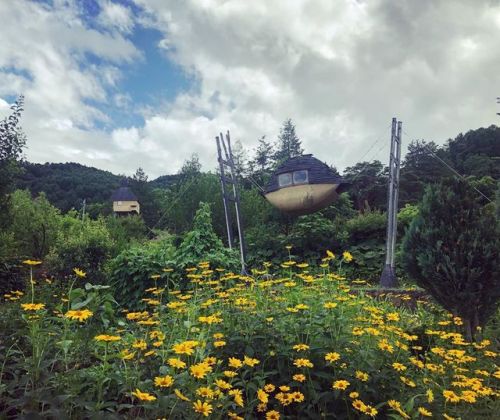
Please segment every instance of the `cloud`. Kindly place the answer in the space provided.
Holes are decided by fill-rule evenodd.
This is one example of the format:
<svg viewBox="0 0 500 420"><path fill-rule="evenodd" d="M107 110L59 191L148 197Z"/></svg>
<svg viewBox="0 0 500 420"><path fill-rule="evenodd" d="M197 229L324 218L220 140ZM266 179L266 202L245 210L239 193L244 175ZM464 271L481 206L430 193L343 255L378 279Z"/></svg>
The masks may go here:
<svg viewBox="0 0 500 420"><path fill-rule="evenodd" d="M247 147L253 147L262 133L276 139L282 121L291 116L307 151L341 168L356 163L377 140L389 139L390 119L395 116L404 121L405 134L442 143L462 131L492 124L495 120L493 86L499 90L500 50L495 47L500 37L498 21L500 4L487 1L474 2L352 1L258 1L246 2L209 0L166 3L160 0L136 0L149 14L151 24L164 33L163 46L170 58L197 77L198 88L177 98L170 110L150 117L162 121L164 127L175 127L164 140L166 148L188 141L192 151L200 152L204 163L210 167L214 135L220 130L230 129ZM376 147L366 158L386 158L387 150ZM190 134L204 138L184 138Z"/></svg>
<svg viewBox="0 0 500 420"><path fill-rule="evenodd" d="M141 54L131 42L119 33L100 31L89 26L80 13L78 2L64 1L54 1L52 5L21 0L14 2L0 2L0 95L9 97L23 93L25 97L25 111L22 118L23 128L28 137L27 159L39 162L74 160L91 165L97 162L98 166L105 167L110 164L102 156L98 158L94 150L108 149L111 145L110 136L97 127L101 124L109 122L110 117L100 109L99 104L105 107L112 99L108 93L114 87L121 76L120 66L141 58ZM126 22L110 12L117 23L123 26ZM113 156L109 149L107 157Z"/></svg>
<svg viewBox="0 0 500 420"><path fill-rule="evenodd" d="M98 16L92 21L84 20L76 2L57 0L51 5L26 1L0 2L0 95L6 98L23 91L26 95L26 114L23 120L29 141L28 158L37 161L75 160L119 173L131 173L141 165L151 177L176 172L195 151L207 170L216 167L214 136L226 129L248 149L252 149L263 134L269 139L277 138L281 124L288 116L293 119L306 151L342 169L363 159L386 159L391 117L403 119L406 145L413 138L423 138L441 143L463 131L498 122L494 98L500 94L500 49L500 3L488 1L458 1L324 0L277 1L191 0L168 2L161 0L136 0L132 3L100 0ZM163 39L154 41L156 47L195 82L169 102L140 104L145 123L124 126L113 111L129 112L135 106L131 92L117 90L128 66L148 57L132 43L132 34L145 28L156 29Z"/></svg>
<svg viewBox="0 0 500 420"><path fill-rule="evenodd" d="M108 0L103 0L99 2L101 10L98 16L98 20L101 25L106 28L116 30L120 32L127 33L131 33L135 24L132 12L129 8L120 4L114 3Z"/></svg>

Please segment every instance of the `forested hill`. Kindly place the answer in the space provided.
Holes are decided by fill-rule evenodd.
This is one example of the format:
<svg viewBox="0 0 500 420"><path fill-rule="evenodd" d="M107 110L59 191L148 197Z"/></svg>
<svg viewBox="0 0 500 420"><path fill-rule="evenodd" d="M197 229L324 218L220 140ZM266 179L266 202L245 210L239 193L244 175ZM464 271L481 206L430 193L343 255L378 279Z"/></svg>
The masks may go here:
<svg viewBox="0 0 500 420"><path fill-rule="evenodd" d="M403 159L401 170L400 206L409 203L416 203L421 199L425 186L452 174L443 162L465 176L472 177L471 182L489 197L493 197L497 188L496 180L500 179L500 129L497 125L469 131L449 140L441 147L432 142L414 140L409 143L407 152ZM123 177L109 172L75 163L41 164L23 163L24 172L18 179L17 188L29 189L34 196L44 191L50 202L64 212L72 208L81 209L82 200L86 199L90 215L107 214L111 212L111 195ZM387 170L381 162L375 160L370 162L360 162L353 166L345 169L342 175L350 183L349 194L357 211L367 208L385 211L386 198ZM161 213L160 209L164 204L157 202L162 199L169 203L169 199L153 193L155 189L176 191L177 187L183 183L184 179L200 173L201 167L196 156L184 165L178 174L164 175L149 181L142 168L130 179L132 188L139 198L143 212L143 216L148 224L154 224ZM273 145L261 140L257 156L253 161L241 162L240 172L244 179L250 175L259 180L270 174L275 166L275 158L279 150L279 145Z"/></svg>
<svg viewBox="0 0 500 420"><path fill-rule="evenodd" d="M25 162L23 166L23 172L17 182L17 187L21 189L29 189L34 196L44 191L49 201L64 212L74 208L79 209L82 205L82 200L86 199L89 204L109 202L112 193L119 185L122 177L100 169L89 167L76 163L53 163L37 164Z"/></svg>

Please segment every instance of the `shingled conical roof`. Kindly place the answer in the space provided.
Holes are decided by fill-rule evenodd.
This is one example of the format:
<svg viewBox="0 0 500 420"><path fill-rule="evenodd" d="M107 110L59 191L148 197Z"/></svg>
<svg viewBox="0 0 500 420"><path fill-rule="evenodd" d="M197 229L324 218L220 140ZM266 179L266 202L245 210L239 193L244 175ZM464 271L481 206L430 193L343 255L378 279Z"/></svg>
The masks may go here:
<svg viewBox="0 0 500 420"><path fill-rule="evenodd" d="M113 192L112 197L111 197L113 201L138 201L137 197L136 196L131 190L128 185L128 182L126 178L124 178L121 183L121 185L118 189Z"/></svg>

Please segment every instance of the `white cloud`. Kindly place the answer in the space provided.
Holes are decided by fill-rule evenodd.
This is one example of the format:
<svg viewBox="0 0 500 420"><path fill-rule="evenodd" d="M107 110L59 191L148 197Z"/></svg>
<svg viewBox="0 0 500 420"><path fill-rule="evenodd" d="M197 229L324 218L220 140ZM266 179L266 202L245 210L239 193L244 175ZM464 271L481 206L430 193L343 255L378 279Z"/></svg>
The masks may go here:
<svg viewBox="0 0 500 420"><path fill-rule="evenodd" d="M131 10L127 7L120 4L114 3L108 0L102 0L99 2L101 10L98 16L98 21L103 27L110 28L126 33L130 33L135 25Z"/></svg>
<svg viewBox="0 0 500 420"><path fill-rule="evenodd" d="M200 152L207 167L212 167L213 136L220 130L230 129L248 147L252 147L263 133L275 139L282 121L288 117L292 118L307 150L341 168L357 162L376 140L389 137L390 118L397 116L404 121L405 131L417 137L442 142L462 131L495 123L493 86L500 92L498 74L500 51L496 46L500 35L500 30L496 24L500 6L490 2L443 2L433 3L406 1L275 1L255 0L250 2L209 0L166 3L160 0L137 0L149 13L149 18L165 36L160 44L173 60L197 76L199 83L196 89L178 97L170 110L147 118L146 127L154 119L166 129L165 148L174 148L185 160L193 150ZM385 158L386 153L377 146L366 158ZM175 147L182 142L191 147Z"/></svg>
<svg viewBox="0 0 500 420"><path fill-rule="evenodd" d="M52 7L26 1L0 2L0 95L26 94L26 115L23 119L30 146L28 157L36 161L75 160L117 172L131 173L140 165L152 176L176 172L193 152L198 152L206 170L216 167L214 137L221 131L230 130L234 139L251 149L262 135L274 140L284 119L291 117L307 151L340 168L356 163L361 158L385 158L387 152L378 146L365 156L375 141L383 139L378 145L388 144L390 119L395 115L403 120L405 131L416 137L442 142L462 131L497 123L495 98L500 93L499 4L491 1L426 2L379 0L314 0L286 1L186 0L178 3L161 0L135 0L136 7L106 0L99 1L101 9L96 21L100 29L89 28L81 18L76 3L59 0ZM156 46L197 81L168 104L143 106L144 125L116 128L109 133L96 129L96 121L111 123L111 115L99 110L93 103L106 103L127 111L134 105L130 93L114 91L123 73L122 66L143 57L127 38L139 25L155 28L164 35ZM89 63L88 56L100 57L99 64ZM144 12L134 16L138 5Z"/></svg>
<svg viewBox="0 0 500 420"><path fill-rule="evenodd" d="M13 2L0 2L0 95L16 95L21 93L25 94L25 110L21 121L28 138L27 159L37 162L75 160L88 164L104 167L110 163L102 160L104 155L95 152L112 146L109 136L96 128L96 122L109 122L109 117L93 104L107 104L110 99L106 89L115 85L121 74L118 66L141 58L141 54L129 40L117 33L101 32L91 28L83 21L78 8L78 2L66 1L54 1L53 6L20 0ZM95 63L89 61L90 55L100 59Z"/></svg>

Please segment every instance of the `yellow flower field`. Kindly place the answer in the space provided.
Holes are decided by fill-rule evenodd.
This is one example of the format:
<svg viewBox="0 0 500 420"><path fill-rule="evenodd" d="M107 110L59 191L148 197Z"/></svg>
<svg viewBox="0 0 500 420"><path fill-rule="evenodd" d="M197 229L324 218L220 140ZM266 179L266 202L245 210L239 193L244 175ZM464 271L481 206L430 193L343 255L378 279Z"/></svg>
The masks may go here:
<svg viewBox="0 0 500 420"><path fill-rule="evenodd" d="M10 318L18 331L9 339L2 337L4 343L0 389L2 414L10 416L37 411L50 417L57 410L78 418L99 413L118 418L258 418L275 419L298 418L475 418L498 409L500 373L497 350L487 330L477 342L467 343L461 333L461 319L444 312L427 300L414 302L415 309L392 305L389 295L373 299L339 273L330 272L329 255L323 268L314 269L305 264L288 264L274 271L268 266L247 277L212 268L206 262L189 268L183 275L189 280L186 288L170 290L153 280L137 311L114 305L108 288L84 284L86 275L79 269L69 291L61 292L60 282L47 284L25 297L13 290L5 299L9 302L0 314L3 326ZM21 389L32 397L29 403L23 402ZM22 383L14 372L20 372L24 379ZM52 396L43 403L41 394ZM353 256L344 252L345 261Z"/></svg>

